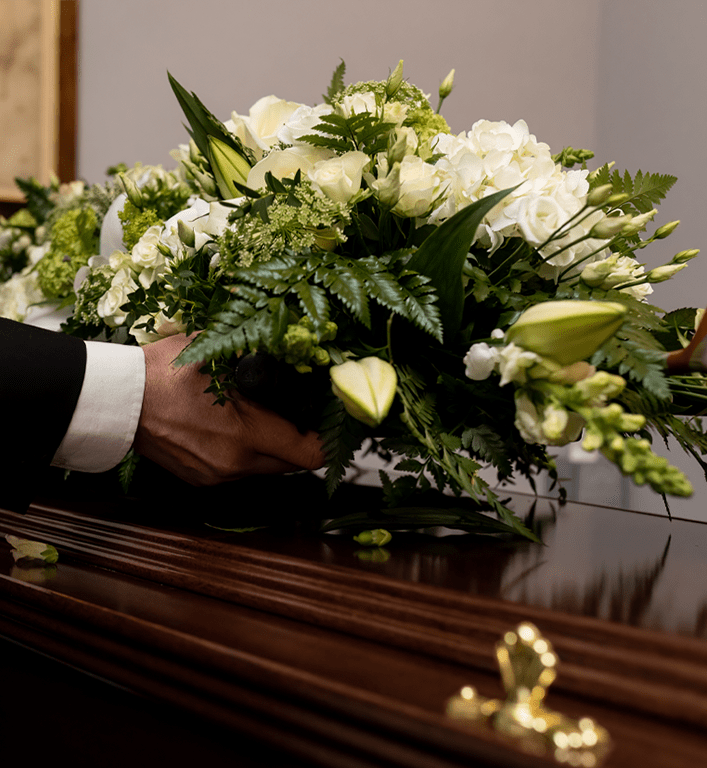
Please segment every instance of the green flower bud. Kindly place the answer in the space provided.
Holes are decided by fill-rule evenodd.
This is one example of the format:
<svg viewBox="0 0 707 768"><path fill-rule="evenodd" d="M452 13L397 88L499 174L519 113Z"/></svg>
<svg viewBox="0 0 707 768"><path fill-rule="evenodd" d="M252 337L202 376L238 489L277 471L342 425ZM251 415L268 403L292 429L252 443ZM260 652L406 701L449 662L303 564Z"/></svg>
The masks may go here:
<svg viewBox="0 0 707 768"><path fill-rule="evenodd" d="M379 547L383 546L391 541L392 537L391 533L385 529L374 529L364 531L353 537L356 542L364 546L375 546Z"/></svg>
<svg viewBox="0 0 707 768"><path fill-rule="evenodd" d="M700 253L700 249L688 249L677 253L672 259L672 263L679 264L685 263L695 257Z"/></svg>
<svg viewBox="0 0 707 768"><path fill-rule="evenodd" d="M394 208L400 198L401 183L400 180L400 163L395 163L391 170L385 178L377 182L377 189L378 199L383 207L390 209Z"/></svg>
<svg viewBox="0 0 707 768"><path fill-rule="evenodd" d="M651 221L657 212L658 210L654 209L646 213L634 216L628 224L626 224L622 230L621 235L628 236L634 235L643 230L647 223Z"/></svg>
<svg viewBox="0 0 707 768"><path fill-rule="evenodd" d="M583 449L588 452L601 448L603 441L603 436L600 431L587 429L582 445Z"/></svg>
<svg viewBox="0 0 707 768"><path fill-rule="evenodd" d="M397 385L397 376L395 370L391 364L376 357L368 357L358 361L349 361L332 367L330 371L333 392L343 403L348 413L356 419L371 427L378 426L386 417L394 399Z"/></svg>
<svg viewBox="0 0 707 768"><path fill-rule="evenodd" d="M318 346L314 348L312 354L312 358L315 365L320 366L328 365L331 361L330 354L322 347Z"/></svg>
<svg viewBox="0 0 707 768"><path fill-rule="evenodd" d="M447 98L451 93L453 89L454 79L455 73L455 69L452 69L442 82L439 88L439 98L443 100Z"/></svg>
<svg viewBox="0 0 707 768"><path fill-rule="evenodd" d="M611 238L623 231L624 227L630 223L633 218L629 215L620 215L605 218L593 226L589 234L592 238L606 239Z"/></svg>
<svg viewBox="0 0 707 768"><path fill-rule="evenodd" d="M627 310L623 305L612 302L566 300L543 302L527 309L505 335L507 340L539 355L553 359L561 365L566 366L589 357L621 327Z"/></svg>
<svg viewBox="0 0 707 768"><path fill-rule="evenodd" d="M389 98L393 97L399 89L403 80L403 60L400 60L398 64L389 77L386 83L386 96Z"/></svg>
<svg viewBox="0 0 707 768"><path fill-rule="evenodd" d="M654 234L654 239L662 239L670 235L677 227L680 223L680 220L676 220L668 223L658 228Z"/></svg>
<svg viewBox="0 0 707 768"><path fill-rule="evenodd" d="M610 196L606 201L607 205L614 206L620 205L625 202L629 199L629 195L626 193L617 193Z"/></svg>
<svg viewBox="0 0 707 768"><path fill-rule="evenodd" d="M145 202L143 194L133 180L121 173L119 177L125 190L127 196L130 201L136 208L141 209L144 205Z"/></svg>
<svg viewBox="0 0 707 768"><path fill-rule="evenodd" d="M673 277L678 272L688 266L684 263L674 263L661 266L650 270L646 275L647 281L650 283L656 283L665 281Z"/></svg>
<svg viewBox="0 0 707 768"><path fill-rule="evenodd" d="M590 191L590 192L587 198L587 205L594 207L600 207L604 205L610 197L613 188L612 184L604 184Z"/></svg>
<svg viewBox="0 0 707 768"><path fill-rule="evenodd" d="M324 326L324 330L320 333L319 340L321 342L334 340L338 331L338 325L332 321L327 321Z"/></svg>
<svg viewBox="0 0 707 768"><path fill-rule="evenodd" d="M197 165L202 164L204 159L203 156L199 150L196 142L192 139L190 139L189 144L189 155L191 162Z"/></svg>
<svg viewBox="0 0 707 768"><path fill-rule="evenodd" d="M193 228L180 219L177 224L178 234L179 238L184 245L191 248L195 247L195 233Z"/></svg>
<svg viewBox="0 0 707 768"><path fill-rule="evenodd" d="M218 188L214 178L208 173L199 169L195 166L190 166L189 170L195 180L206 194L212 196L217 196Z"/></svg>
<svg viewBox="0 0 707 768"><path fill-rule="evenodd" d="M385 563L390 559L390 552L382 548L378 547L374 549L357 550L354 554L359 560L366 562Z"/></svg>
<svg viewBox="0 0 707 768"><path fill-rule="evenodd" d="M251 167L247 160L233 148L215 137L209 136L209 142L211 166L221 195L226 199L238 197L240 194L233 182L245 184L247 180Z"/></svg>

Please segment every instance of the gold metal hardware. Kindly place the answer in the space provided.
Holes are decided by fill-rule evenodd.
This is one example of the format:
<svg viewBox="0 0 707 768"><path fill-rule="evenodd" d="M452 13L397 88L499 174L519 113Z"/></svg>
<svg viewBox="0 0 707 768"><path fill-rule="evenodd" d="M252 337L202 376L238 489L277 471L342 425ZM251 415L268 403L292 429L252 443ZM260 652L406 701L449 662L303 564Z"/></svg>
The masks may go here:
<svg viewBox="0 0 707 768"><path fill-rule="evenodd" d="M490 722L497 731L522 740L524 748L534 752L550 752L558 762L582 768L595 768L607 753L610 745L609 732L588 717L576 720L545 708L544 701L547 690L557 676L558 658L549 641L544 638L533 624L523 622L516 630L507 632L496 647L502 682L507 694L505 701L483 698L472 686L465 687L447 702L447 714L452 717L477 721Z"/></svg>

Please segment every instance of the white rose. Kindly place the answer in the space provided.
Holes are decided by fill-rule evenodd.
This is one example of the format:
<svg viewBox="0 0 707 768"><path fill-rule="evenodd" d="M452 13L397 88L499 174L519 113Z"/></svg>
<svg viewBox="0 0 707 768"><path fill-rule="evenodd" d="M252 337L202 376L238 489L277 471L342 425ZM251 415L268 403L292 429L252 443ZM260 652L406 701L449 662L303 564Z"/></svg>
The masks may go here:
<svg viewBox="0 0 707 768"><path fill-rule="evenodd" d="M154 225L148 228L132 249L131 255L131 259L134 265L139 268L152 268L160 266L165 263L165 258L158 247L163 230L162 225Z"/></svg>
<svg viewBox="0 0 707 768"><path fill-rule="evenodd" d="M117 327L123 324L127 314L119 308L127 302L129 294L136 290L138 286L133 279L131 272L127 267L119 270L111 282L111 286L99 300L97 307L98 313L110 327Z"/></svg>
<svg viewBox="0 0 707 768"><path fill-rule="evenodd" d="M479 381L487 379L494 370L499 359L499 351L497 347L490 346L484 342L473 344L463 359L466 368L465 373L468 378Z"/></svg>
<svg viewBox="0 0 707 768"><path fill-rule="evenodd" d="M361 189L362 174L364 167L369 163L369 156L363 152L353 151L340 156L318 162L308 172L308 177L319 190L327 197L339 203L347 203Z"/></svg>
<svg viewBox="0 0 707 768"><path fill-rule="evenodd" d="M276 179L280 179L294 176L299 169L305 175L313 168L316 163L330 158L335 155L331 150L309 146L297 146L287 148L283 150L275 149L251 169L246 185L252 189L260 189L265 187L265 174L270 171Z"/></svg>
<svg viewBox="0 0 707 768"><path fill-rule="evenodd" d="M294 145L298 143L301 137L312 133L315 126L321 122L321 116L332 113L332 108L326 104L322 104L315 107L310 107L306 105L300 105L278 131L277 134L277 139L285 144Z"/></svg>
<svg viewBox="0 0 707 768"><path fill-rule="evenodd" d="M403 158L399 165L399 187L397 201L393 208L394 212L402 216L411 218L424 216L428 214L445 192L448 183L446 175L417 156L408 155ZM385 190L387 186L384 179L379 179L373 182L373 188L379 191Z"/></svg>
<svg viewBox="0 0 707 768"><path fill-rule="evenodd" d="M262 157L263 152L273 146L278 140L277 133L297 109L302 105L298 103L286 101L271 95L260 99L250 108L248 118L235 112L232 113L231 121L226 122L225 126L235 134L248 147L256 152L256 157Z"/></svg>
<svg viewBox="0 0 707 768"><path fill-rule="evenodd" d="M345 96L338 106L338 111L347 119L353 115L366 112L375 115L378 110L375 96L371 91L363 93L357 93Z"/></svg>

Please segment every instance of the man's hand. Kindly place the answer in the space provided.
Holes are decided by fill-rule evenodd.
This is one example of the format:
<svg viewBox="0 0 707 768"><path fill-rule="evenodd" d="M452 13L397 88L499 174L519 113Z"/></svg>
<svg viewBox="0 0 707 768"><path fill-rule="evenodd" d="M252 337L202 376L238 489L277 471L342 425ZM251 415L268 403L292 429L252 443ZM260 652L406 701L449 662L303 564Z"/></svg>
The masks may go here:
<svg viewBox="0 0 707 768"><path fill-rule="evenodd" d="M177 368L171 363L191 340L182 335L169 337L145 346L146 378L143 406L133 446L135 450L193 485L212 485L254 474L267 474L319 468L325 461L317 434L311 431L303 435L290 423L271 411L234 393L234 401L222 406L213 404L213 395L204 393L209 379L194 365Z"/></svg>

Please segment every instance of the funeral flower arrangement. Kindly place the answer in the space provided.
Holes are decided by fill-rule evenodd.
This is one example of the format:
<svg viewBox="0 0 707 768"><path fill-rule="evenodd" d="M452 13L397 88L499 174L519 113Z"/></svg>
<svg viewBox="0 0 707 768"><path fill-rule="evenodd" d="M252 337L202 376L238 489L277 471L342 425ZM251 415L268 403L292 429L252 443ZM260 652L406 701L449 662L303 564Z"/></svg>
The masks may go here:
<svg viewBox="0 0 707 768"><path fill-rule="evenodd" d="M669 175L619 172L609 163L589 172L590 152L568 148L555 155L520 122L477 121L467 132L454 133L420 90L403 79L402 61L386 80L344 86L344 63L336 70L323 103L313 107L269 96L223 123L175 80L170 81L188 122L191 141L174 152L176 171L147 166L114 167L106 185L21 183L29 206L2 223L0 313L23 320L33 305L49 301L72 308L63 330L83 337L146 345L168 334L201 331L178 362L206 366L215 400L227 400L234 391L259 399L303 426L319 429L327 452L326 484L333 493L355 451L368 440L374 451L397 456L398 479L380 475L388 509L347 521L358 528L453 525L470 530L530 533L479 474L481 465L492 464L501 479L555 471L551 448L579 440L586 451L600 451L639 484L647 483L660 494L689 495L692 489L682 473L651 451L651 433L673 437L701 463L707 440L698 418L704 385L700 376L675 375L666 368L667 352L688 346L700 316L690 308L666 314L650 303L652 286L682 271L697 250L679 252L665 265L645 271L639 251L667 237L678 223L666 223L648 234L657 205L676 179ZM482 503L492 517L460 501L445 511L415 505L415 497L433 487ZM440 85L440 105L452 90L452 72Z"/></svg>

